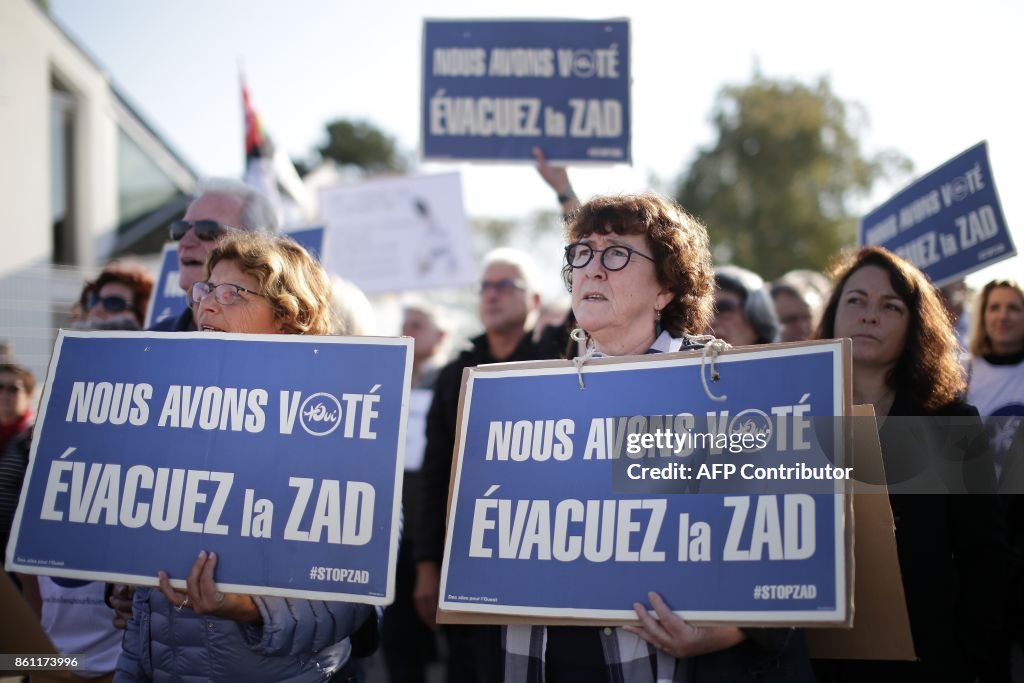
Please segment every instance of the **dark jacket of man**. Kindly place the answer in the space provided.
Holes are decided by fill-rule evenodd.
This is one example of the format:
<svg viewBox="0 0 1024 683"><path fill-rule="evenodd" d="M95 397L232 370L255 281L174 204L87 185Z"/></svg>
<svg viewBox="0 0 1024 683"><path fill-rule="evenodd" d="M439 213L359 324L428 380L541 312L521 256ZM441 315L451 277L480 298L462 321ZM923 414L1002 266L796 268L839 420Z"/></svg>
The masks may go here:
<svg viewBox="0 0 1024 683"><path fill-rule="evenodd" d="M148 331L179 332L187 332L198 331L190 308L186 308L178 317L168 317L152 325Z"/></svg>
<svg viewBox="0 0 1024 683"><path fill-rule="evenodd" d="M471 340L472 346L441 370L435 386L433 399L427 417L424 463L421 469L421 494L419 512L407 518L413 538L415 561L435 561L440 565L443 555L448 493L456 436L457 412L464 368L491 363L559 358L553 347L532 344L530 333L526 333L510 357L499 360L492 355L485 334Z"/></svg>

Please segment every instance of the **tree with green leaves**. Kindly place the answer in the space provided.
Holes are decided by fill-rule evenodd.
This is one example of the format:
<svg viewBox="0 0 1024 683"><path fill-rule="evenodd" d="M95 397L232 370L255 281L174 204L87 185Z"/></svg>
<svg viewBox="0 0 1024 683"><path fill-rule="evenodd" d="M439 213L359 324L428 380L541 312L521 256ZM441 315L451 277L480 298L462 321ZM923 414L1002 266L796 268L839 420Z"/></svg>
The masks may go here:
<svg viewBox="0 0 1024 683"><path fill-rule="evenodd" d="M756 73L750 84L725 86L718 94L712 116L718 139L711 148L702 149L680 180L676 197L682 205L707 223L717 262L730 262L749 268L770 280L794 268L822 269L834 254L855 242L857 215L852 205L856 200L867 197L876 181L898 174L909 174L912 163L897 151L888 150L866 157L857 138L867 119L861 107L838 98L826 77L809 86L798 82L768 79Z"/></svg>
<svg viewBox="0 0 1024 683"><path fill-rule="evenodd" d="M394 139L367 121L354 121L340 119L326 123L327 142L317 149L322 158L332 160L341 165L354 165L371 174L381 173L402 172L408 167L407 161L399 151Z"/></svg>

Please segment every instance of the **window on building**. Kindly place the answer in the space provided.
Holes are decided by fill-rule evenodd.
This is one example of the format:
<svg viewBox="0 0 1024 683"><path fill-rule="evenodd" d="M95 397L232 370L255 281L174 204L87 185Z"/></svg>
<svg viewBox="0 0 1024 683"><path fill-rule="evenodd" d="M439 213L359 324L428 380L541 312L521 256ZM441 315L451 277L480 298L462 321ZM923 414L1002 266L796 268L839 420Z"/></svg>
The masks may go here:
<svg viewBox="0 0 1024 683"><path fill-rule="evenodd" d="M118 190L119 230L123 232L135 220L160 207L181 192L171 179L133 139L119 126L118 131Z"/></svg>
<svg viewBox="0 0 1024 683"><path fill-rule="evenodd" d="M52 247L52 263L68 265L76 263L77 250L74 224L75 216L74 151L76 135L75 119L76 101L72 92L54 75L51 79L51 117L50 144Z"/></svg>

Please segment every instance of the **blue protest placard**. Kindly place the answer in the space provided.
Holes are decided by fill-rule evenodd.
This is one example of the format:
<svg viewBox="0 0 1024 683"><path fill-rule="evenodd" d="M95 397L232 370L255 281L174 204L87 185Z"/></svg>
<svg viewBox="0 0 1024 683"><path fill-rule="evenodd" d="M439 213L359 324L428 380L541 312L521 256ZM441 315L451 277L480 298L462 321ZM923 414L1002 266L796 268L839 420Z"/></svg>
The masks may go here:
<svg viewBox="0 0 1024 683"><path fill-rule="evenodd" d="M306 249L313 257L319 261L323 262L325 229L323 225L291 231L283 234L288 237L294 240Z"/></svg>
<svg viewBox="0 0 1024 683"><path fill-rule="evenodd" d="M72 578L157 586L157 572L164 569L180 588L200 549L219 554L215 578L223 591L387 604L392 600L399 527L399 509L412 348L410 339L155 333L90 334L62 331L57 341L6 560L9 570Z"/></svg>
<svg viewBox="0 0 1024 683"><path fill-rule="evenodd" d="M939 287L992 264L1017 255L999 200L988 156L987 143L981 142L926 175L862 218L858 235L859 245L880 245L898 254L918 267Z"/></svg>
<svg viewBox="0 0 1024 683"><path fill-rule="evenodd" d="M434 160L533 160L532 147L541 147L552 162L631 163L629 22L625 19L601 21L563 20L425 20L423 50L422 157Z"/></svg>
<svg viewBox="0 0 1024 683"><path fill-rule="evenodd" d="M150 328L155 324L169 318L177 318L186 308L185 292L181 288L179 282L179 266L177 256L177 242L167 242L163 247L161 255L159 274L150 297L144 328Z"/></svg>
<svg viewBox="0 0 1024 683"><path fill-rule="evenodd" d="M710 372L699 354L669 354L588 362L580 378L572 365L562 362L485 366L467 372L463 387L459 437L441 583L442 620L457 622L463 614L476 621L484 614L499 624L504 616L565 620L605 620L622 623L635 619L632 604L645 600L648 591L660 592L672 608L689 620L755 624L848 623L850 602L848 502L847 431L835 417L849 414L848 340L735 352L718 357L715 368L721 377L707 394L700 374Z"/></svg>

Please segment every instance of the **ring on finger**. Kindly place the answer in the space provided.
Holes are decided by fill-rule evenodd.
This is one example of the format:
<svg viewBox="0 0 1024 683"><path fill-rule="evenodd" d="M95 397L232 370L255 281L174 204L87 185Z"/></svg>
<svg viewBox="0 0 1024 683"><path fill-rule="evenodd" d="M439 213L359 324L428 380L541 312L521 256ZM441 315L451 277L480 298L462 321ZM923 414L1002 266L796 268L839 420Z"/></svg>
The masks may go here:
<svg viewBox="0 0 1024 683"><path fill-rule="evenodd" d="M188 595L186 595L183 601L178 605L174 608L176 612L181 612L183 608L188 607L190 600Z"/></svg>

